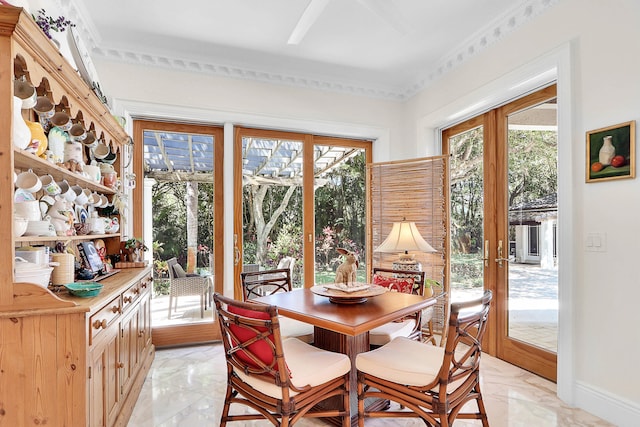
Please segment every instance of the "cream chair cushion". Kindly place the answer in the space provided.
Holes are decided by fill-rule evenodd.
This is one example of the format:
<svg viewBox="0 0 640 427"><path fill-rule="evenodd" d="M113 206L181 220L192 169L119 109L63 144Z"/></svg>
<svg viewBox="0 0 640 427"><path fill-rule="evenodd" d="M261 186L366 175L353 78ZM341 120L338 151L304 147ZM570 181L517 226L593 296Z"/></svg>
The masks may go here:
<svg viewBox="0 0 640 427"><path fill-rule="evenodd" d="M442 365L444 356L444 348L431 345L403 337L399 337L379 348L366 352L358 354L356 358L356 366L358 370L395 383L418 386L427 385L435 379Z"/></svg>
<svg viewBox="0 0 640 427"><path fill-rule="evenodd" d="M400 337L406 337L410 335L414 329L416 323L415 319L408 319L400 322L390 322L373 329L369 332L369 339L370 345L381 346L388 343L395 338Z"/></svg>
<svg viewBox="0 0 640 427"><path fill-rule="evenodd" d="M303 322L283 316L278 316L282 338L295 337L307 343L312 343L314 338L314 326L308 323Z"/></svg>
<svg viewBox="0 0 640 427"><path fill-rule="evenodd" d="M282 341L285 360L291 374L291 383L297 387L303 387L307 385L316 386L346 374L351 370L351 363L349 357L343 354L324 350L314 347L296 338L289 338ZM253 376L246 375L240 370L234 369L235 373L245 382L258 391L278 399L282 398L281 388L273 384ZM297 395L292 390L291 395Z"/></svg>

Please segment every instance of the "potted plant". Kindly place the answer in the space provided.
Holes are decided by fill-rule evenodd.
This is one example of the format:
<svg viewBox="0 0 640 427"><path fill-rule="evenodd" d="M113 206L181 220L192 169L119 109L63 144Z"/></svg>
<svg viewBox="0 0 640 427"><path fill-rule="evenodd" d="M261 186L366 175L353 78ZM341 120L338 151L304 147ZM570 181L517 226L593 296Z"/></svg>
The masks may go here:
<svg viewBox="0 0 640 427"><path fill-rule="evenodd" d="M141 239L135 238L131 238L125 241L124 247L134 262L141 262L143 259L143 252L147 251L148 249Z"/></svg>
<svg viewBox="0 0 640 427"><path fill-rule="evenodd" d="M59 32L63 32L69 27L74 27L75 25L71 21L67 19L63 16L60 16L56 19L54 19L50 16L46 15L45 9L39 9L36 16L33 17L36 23L42 30L48 38L53 40L52 36L51 31Z"/></svg>
<svg viewBox="0 0 640 427"><path fill-rule="evenodd" d="M424 286L425 286L424 294L426 297L430 297L436 295L436 293L440 293L439 291L437 292L436 289L442 289L442 284L436 280L431 278L427 278L426 277Z"/></svg>

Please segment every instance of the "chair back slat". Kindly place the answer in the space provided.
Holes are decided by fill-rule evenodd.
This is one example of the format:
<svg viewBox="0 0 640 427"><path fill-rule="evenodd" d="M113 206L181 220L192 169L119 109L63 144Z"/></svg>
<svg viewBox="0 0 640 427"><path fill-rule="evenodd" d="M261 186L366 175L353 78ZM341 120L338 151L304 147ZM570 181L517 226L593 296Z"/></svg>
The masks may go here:
<svg viewBox="0 0 640 427"><path fill-rule="evenodd" d="M241 273L241 278L243 293L243 297L244 301L248 301L254 298L262 296L271 295L280 292L288 292L292 290L291 276L289 267L283 269L277 269L254 272L245 272Z"/></svg>
<svg viewBox="0 0 640 427"><path fill-rule="evenodd" d="M486 291L482 297L469 301L451 304L451 313L449 323L449 328L445 346L445 355L439 377L441 392L440 398L444 399L443 393L452 394L456 388L463 388L471 390L479 379L479 370L482 351L482 340L486 331L487 323L492 295L492 291Z"/></svg>
<svg viewBox="0 0 640 427"><path fill-rule="evenodd" d="M242 302L228 298L216 293L214 299L219 321L226 358L228 363L248 375L258 375L263 380L284 388L289 388L288 371L284 358L276 306Z"/></svg>

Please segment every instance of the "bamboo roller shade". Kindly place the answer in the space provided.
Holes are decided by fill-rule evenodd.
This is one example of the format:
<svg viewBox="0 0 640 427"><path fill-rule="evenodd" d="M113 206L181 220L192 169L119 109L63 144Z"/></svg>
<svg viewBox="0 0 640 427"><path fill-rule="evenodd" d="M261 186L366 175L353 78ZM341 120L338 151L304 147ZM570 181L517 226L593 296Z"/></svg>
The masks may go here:
<svg viewBox="0 0 640 427"><path fill-rule="evenodd" d="M448 283L445 279L447 222L445 175L448 168L448 156L439 156L398 162L378 163L368 166L371 203L372 249L377 248L390 233L393 223L405 220L414 222L422 237L438 252L432 253L415 252L415 259L421 263L427 277L437 281L445 286L444 292L449 295ZM393 261L398 258L399 254L373 252L373 266L391 268ZM444 317L437 320L437 330L443 326ZM443 304L448 304L448 296ZM445 312L441 306L441 313Z"/></svg>

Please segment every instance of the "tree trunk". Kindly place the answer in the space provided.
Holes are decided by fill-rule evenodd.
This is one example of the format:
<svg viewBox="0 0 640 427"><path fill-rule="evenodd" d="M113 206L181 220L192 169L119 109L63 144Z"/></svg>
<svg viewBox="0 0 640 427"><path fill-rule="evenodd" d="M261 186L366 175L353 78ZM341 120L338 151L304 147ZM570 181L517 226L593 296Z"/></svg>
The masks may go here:
<svg viewBox="0 0 640 427"><path fill-rule="evenodd" d="M198 216L198 183L194 181L188 181L186 184L186 201L187 223L187 273L193 273L195 270L197 262Z"/></svg>
<svg viewBox="0 0 640 427"><path fill-rule="evenodd" d="M253 197L253 216L255 220L256 238L256 263L259 265L265 265L267 252L267 240L271 231L276 223L279 217L287 207L290 200L297 186L289 186L280 206L274 211L266 222L263 210L263 202L270 185L251 185L251 190Z"/></svg>

